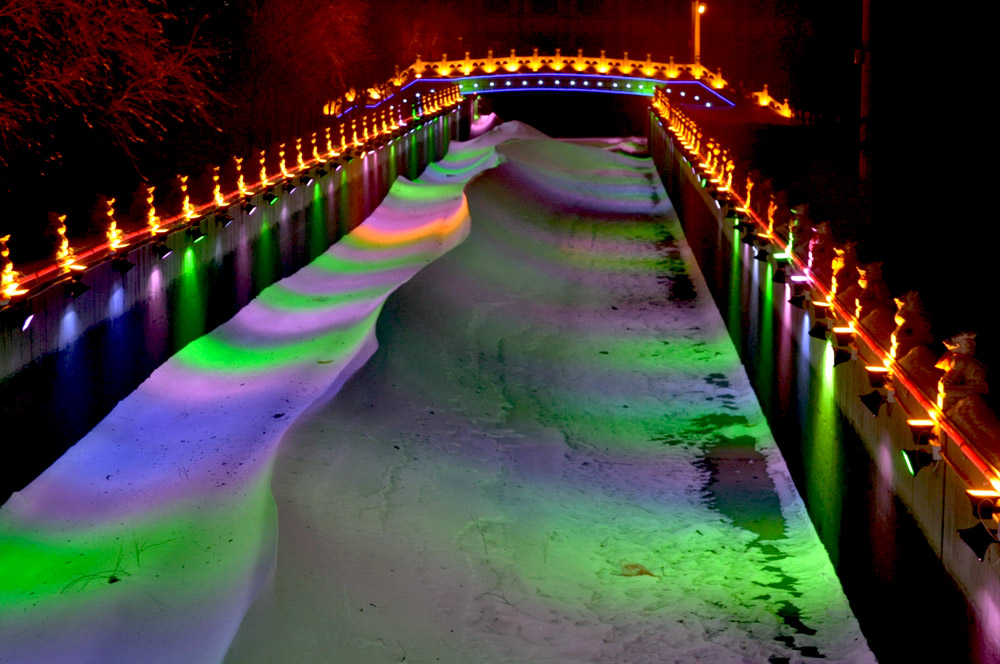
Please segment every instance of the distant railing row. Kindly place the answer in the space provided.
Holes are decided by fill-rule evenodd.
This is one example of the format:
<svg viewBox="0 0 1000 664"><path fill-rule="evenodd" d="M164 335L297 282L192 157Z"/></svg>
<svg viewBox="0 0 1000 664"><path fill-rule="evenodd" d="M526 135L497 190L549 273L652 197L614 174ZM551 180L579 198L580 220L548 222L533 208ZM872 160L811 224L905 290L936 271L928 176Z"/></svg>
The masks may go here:
<svg viewBox="0 0 1000 664"><path fill-rule="evenodd" d="M742 233L741 241L752 246L757 260L772 262L776 281L789 284L789 303L808 309L815 324L808 334L833 344L835 364L862 358L873 391L861 400L876 417L883 404L893 404L902 409L913 435L915 450L903 450L907 465L914 475L921 463L941 459L948 463L964 483L977 514L986 506L988 515L1000 515L1000 456L993 440L1000 424L980 396L987 391L984 368L974 356L974 334L964 333L944 342L948 352L939 359L928 347L934 340L918 294L912 291L894 300L881 277L880 263L860 265L853 243L835 243L828 223L813 223L807 205L785 206L767 182L757 182L727 148L706 132L660 89L652 100L653 111L681 149L703 187L709 188L735 229Z"/></svg>
<svg viewBox="0 0 1000 664"><path fill-rule="evenodd" d="M535 48L530 56L518 56L514 48L508 57L495 57L491 48L485 58L471 58L468 51L463 59L449 61L445 53L440 61L425 62L418 58L414 64L397 77L411 75L415 76L456 77L468 76L476 72L484 74L501 73L537 73L542 71L588 73L644 77L655 80L668 81L684 76L700 81L717 90L725 89L729 83L721 75L721 68L714 73L700 64L677 64L672 56L667 63L653 62L649 53L644 61L630 58L627 51L621 58L608 57L603 49L598 56L585 56L580 48L575 56L562 55L561 49L556 48L553 56L539 55L539 49Z"/></svg>

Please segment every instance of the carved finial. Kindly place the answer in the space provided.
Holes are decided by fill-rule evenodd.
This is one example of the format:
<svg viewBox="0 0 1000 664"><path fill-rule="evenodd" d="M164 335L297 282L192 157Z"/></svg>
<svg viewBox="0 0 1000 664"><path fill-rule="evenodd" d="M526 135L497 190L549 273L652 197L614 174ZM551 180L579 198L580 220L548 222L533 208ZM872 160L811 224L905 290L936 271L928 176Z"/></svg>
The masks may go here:
<svg viewBox="0 0 1000 664"><path fill-rule="evenodd" d="M976 333L965 332L948 339L944 343L948 351L937 363L935 367L946 372L938 381L938 407L947 412L961 399L972 394L984 394L988 393L987 373L985 367L974 357Z"/></svg>

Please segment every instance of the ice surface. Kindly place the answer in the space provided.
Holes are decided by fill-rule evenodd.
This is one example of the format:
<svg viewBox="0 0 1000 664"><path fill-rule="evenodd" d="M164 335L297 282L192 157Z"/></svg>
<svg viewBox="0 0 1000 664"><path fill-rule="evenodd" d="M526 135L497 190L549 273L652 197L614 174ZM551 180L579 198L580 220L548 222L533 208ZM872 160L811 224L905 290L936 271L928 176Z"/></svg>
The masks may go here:
<svg viewBox="0 0 1000 664"><path fill-rule="evenodd" d="M400 181L373 217L308 267L268 289L230 322L188 346L117 407L97 428L0 511L0 661L9 662L480 662L798 662L820 655L830 662L874 662L794 488L650 162L624 154L623 141L594 144L557 142L517 123L507 123L453 150L415 183Z"/></svg>
<svg viewBox="0 0 1000 664"><path fill-rule="evenodd" d="M281 523L276 569L248 614L225 661L237 664L283 661L347 662L689 662L874 661L797 494L717 313L693 264L675 218L649 161L616 154L620 142L573 144L537 138L499 146L505 161L467 186L472 219L471 237L394 293L378 324L379 351L330 403L317 406L295 424L280 448L273 483ZM696 298L671 297L672 285L686 275L695 282ZM753 474L743 485L719 476L724 472Z"/></svg>

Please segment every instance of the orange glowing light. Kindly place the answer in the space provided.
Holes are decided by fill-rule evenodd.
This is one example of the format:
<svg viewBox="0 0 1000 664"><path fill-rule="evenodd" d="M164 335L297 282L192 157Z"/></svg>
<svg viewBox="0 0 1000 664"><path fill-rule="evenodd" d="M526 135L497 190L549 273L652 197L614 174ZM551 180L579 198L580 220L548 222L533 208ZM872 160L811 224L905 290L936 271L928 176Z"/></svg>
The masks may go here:
<svg viewBox="0 0 1000 664"><path fill-rule="evenodd" d="M147 187L147 195L146 202L148 206L147 217L147 229L151 235L166 232L160 228L160 220L156 213L156 210L154 204L154 195L155 187Z"/></svg>
<svg viewBox="0 0 1000 664"><path fill-rule="evenodd" d="M84 266L80 265L75 262L75 252L70 246L66 235L67 229L65 223L66 215L60 215L58 218L58 225L56 229L60 239L56 257L58 265L62 268L63 272L67 273L73 270L84 270Z"/></svg>
<svg viewBox="0 0 1000 664"><path fill-rule="evenodd" d="M302 150L302 138L296 138L295 142L296 154L296 161L298 170L303 169L305 165Z"/></svg>
<svg viewBox="0 0 1000 664"><path fill-rule="evenodd" d="M735 163L731 158L726 161L724 172L723 186L719 190L723 192L727 192L731 190L733 176L735 167Z"/></svg>
<svg viewBox="0 0 1000 664"><path fill-rule="evenodd" d="M11 262L7 261L0 272L0 297L8 301L12 298L27 293L27 290L20 288L19 281L21 276L19 272L15 271Z"/></svg>
<svg viewBox="0 0 1000 664"><path fill-rule="evenodd" d="M27 290L20 288L19 281L21 274L13 269L13 264L9 259L10 252L7 244L10 238L9 234L0 238L0 262L2 262L2 268L0 268L0 299L8 301L14 297L27 293Z"/></svg>
<svg viewBox="0 0 1000 664"><path fill-rule="evenodd" d="M320 158L317 141L317 132L312 132L311 136L312 154L313 159L318 161Z"/></svg>
<svg viewBox="0 0 1000 664"><path fill-rule="evenodd" d="M268 178L266 170L266 154L264 150L261 150L259 154L260 174L261 184L265 186L268 184Z"/></svg>
<svg viewBox="0 0 1000 664"><path fill-rule="evenodd" d="M245 181L242 172L242 164L243 158L233 156L236 165L237 177L237 186L241 196L245 197L250 196L252 192L246 187Z"/></svg>
<svg viewBox="0 0 1000 664"><path fill-rule="evenodd" d="M707 5L703 4L699 4L697 8L697 10L699 14L703 14L705 13L707 9Z"/></svg>
<svg viewBox="0 0 1000 664"><path fill-rule="evenodd" d="M326 155L329 157L334 155L334 149L332 144L331 131L331 127L325 127L326 151Z"/></svg>
<svg viewBox="0 0 1000 664"><path fill-rule="evenodd" d="M288 178L291 175L287 168L285 160L285 143L281 143L279 146L279 164L281 173L284 178Z"/></svg>
<svg viewBox="0 0 1000 664"><path fill-rule="evenodd" d="M515 72L519 67L519 63L517 62L516 51L515 49L511 49L510 56L506 63L503 67L509 72Z"/></svg>
<svg viewBox="0 0 1000 664"><path fill-rule="evenodd" d="M213 167L213 184L214 182L213 197L217 206L221 207L225 205L225 199L221 192L220 173L220 167Z"/></svg>
<svg viewBox="0 0 1000 664"><path fill-rule="evenodd" d="M108 228L106 232L106 236L109 246L109 250L113 252L128 245L123 242L124 234L122 230L117 227L117 223L114 217L114 210L113 206L115 202L115 198L109 198L107 201L107 208L106 212L108 219Z"/></svg>
<svg viewBox="0 0 1000 664"><path fill-rule="evenodd" d="M178 176L180 180L183 197L182 207L185 218L189 220L193 220L195 216L194 209L191 203L187 188L188 176Z"/></svg>
<svg viewBox="0 0 1000 664"><path fill-rule="evenodd" d="M845 267L845 256L846 252L844 249L834 248L835 254L831 262L831 285L828 297L828 301L832 303L838 291L838 282L837 275Z"/></svg>

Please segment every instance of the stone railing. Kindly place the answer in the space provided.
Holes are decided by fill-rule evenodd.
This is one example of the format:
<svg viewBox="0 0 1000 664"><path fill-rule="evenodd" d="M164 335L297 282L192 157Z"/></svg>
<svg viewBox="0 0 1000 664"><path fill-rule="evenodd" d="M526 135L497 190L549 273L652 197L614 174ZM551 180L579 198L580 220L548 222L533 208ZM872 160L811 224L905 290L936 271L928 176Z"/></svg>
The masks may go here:
<svg viewBox="0 0 1000 664"><path fill-rule="evenodd" d="M119 226L113 199L107 199L107 230L104 238L85 241L74 248L66 236L65 216L58 219L59 248L52 262L22 274L10 259L9 236L0 237L0 310L15 305L31 292L61 280L81 283L88 268L118 258L123 248L149 242L156 243L162 235L186 228L207 216L227 209L236 202L250 213L255 207L255 195L273 201L273 188L284 186L337 159L352 157L401 132L413 121L454 106L462 100L458 86L446 85L432 91L415 89L412 94L403 93L401 88L385 85L376 99L369 99L369 103L345 104L325 109L332 118L331 123L307 136L280 144L270 152L261 149L253 162L236 156L226 167L215 167L212 172L211 199L201 204L192 201L188 176L179 176L173 188L179 189L182 209L169 217L156 208L156 194L159 187L147 187L147 214L144 225L126 230ZM228 191L223 191L223 178L230 182Z"/></svg>

